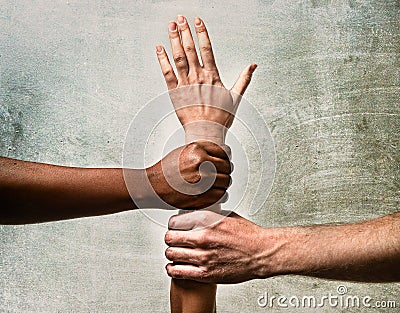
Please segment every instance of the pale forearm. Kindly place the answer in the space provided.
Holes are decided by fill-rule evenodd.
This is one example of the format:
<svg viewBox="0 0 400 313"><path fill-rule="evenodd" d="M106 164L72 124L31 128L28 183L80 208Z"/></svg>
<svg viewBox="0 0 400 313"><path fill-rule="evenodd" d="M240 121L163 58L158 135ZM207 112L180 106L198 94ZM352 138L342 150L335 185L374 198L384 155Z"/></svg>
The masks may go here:
<svg viewBox="0 0 400 313"><path fill-rule="evenodd" d="M278 274L297 274L323 278L345 280L373 282L381 282L400 281L400 213L396 213L374 220L356 224L336 225L325 225L306 227L291 227L265 231L266 236L265 240L275 243L276 250L274 254L264 258L269 261L264 268L266 277ZM269 243L269 252L271 247Z"/></svg>

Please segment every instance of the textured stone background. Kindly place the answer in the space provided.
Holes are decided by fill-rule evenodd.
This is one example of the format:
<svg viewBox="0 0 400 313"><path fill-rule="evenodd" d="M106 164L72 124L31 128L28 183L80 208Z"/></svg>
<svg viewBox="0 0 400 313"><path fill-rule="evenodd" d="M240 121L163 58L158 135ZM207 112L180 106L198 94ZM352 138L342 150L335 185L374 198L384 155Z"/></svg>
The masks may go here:
<svg viewBox="0 0 400 313"><path fill-rule="evenodd" d="M223 81L230 86L242 68L250 62L260 64L246 98L260 110L270 127L276 144L277 170L274 186L267 203L251 220L266 226L358 221L399 211L399 141L400 135L399 104L400 0L366 0L228 1L30 1L0 0L0 152L2 156L66 165L83 166L120 167L125 134L132 118L145 103L166 90L154 53L154 45L161 43L167 45L167 22L179 14L203 17L209 28ZM163 235L165 229L153 223L138 211L119 215L29 226L0 226L0 312L167 312L169 280L164 272ZM218 297L219 312L264 312L257 305L257 297L266 290L275 295L320 296L335 293L338 282L291 276L220 287ZM395 300L400 307L399 284L364 284L344 283L352 295L369 296L378 300ZM342 310L325 307L316 312L334 312ZM367 312L387 312L370 308ZM309 308L295 312L312 312Z"/></svg>

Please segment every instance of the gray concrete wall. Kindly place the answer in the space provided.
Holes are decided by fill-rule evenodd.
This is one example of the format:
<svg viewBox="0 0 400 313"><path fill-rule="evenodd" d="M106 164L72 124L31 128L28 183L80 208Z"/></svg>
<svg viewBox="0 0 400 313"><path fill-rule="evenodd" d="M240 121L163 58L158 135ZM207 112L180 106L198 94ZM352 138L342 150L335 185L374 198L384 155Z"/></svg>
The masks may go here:
<svg viewBox="0 0 400 313"><path fill-rule="evenodd" d="M0 154L9 157L74 166L120 166L124 140L130 121L146 102L166 90L154 53L154 46L159 43L167 45L167 22L179 14L203 17L209 28L222 78L228 86L232 84L240 70L251 61L260 64L246 97L262 114L271 129L276 145L277 171L272 191L263 208L250 219L261 225L271 226L358 221L399 211L400 130L399 19L400 2L396 0L359 0L237 1L233 3L226 1L23 1L1 0L0 8ZM167 312L169 280L164 272L163 235L166 229L153 223L140 212L130 212L119 215L29 226L0 226L0 312ZM220 287L218 295L219 312L261 312L270 310L257 307L257 297L266 290L275 295L320 296L335 293L337 286L344 284L352 295L369 296L377 300L395 300L400 307L399 284L361 284L336 282L291 276ZM315 312L342 312L338 309L324 307ZM367 312L397 312L374 308ZM298 309L294 312L313 312L309 309ZM276 308L271 311L288 311Z"/></svg>

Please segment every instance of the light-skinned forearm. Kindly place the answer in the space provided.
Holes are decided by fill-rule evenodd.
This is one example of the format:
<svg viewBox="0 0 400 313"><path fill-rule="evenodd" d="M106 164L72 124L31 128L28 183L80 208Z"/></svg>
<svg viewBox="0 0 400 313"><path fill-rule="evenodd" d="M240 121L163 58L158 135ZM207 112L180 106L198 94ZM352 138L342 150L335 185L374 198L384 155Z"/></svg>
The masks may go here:
<svg viewBox="0 0 400 313"><path fill-rule="evenodd" d="M400 281L400 213L395 213L384 217L360 223L339 225L321 225L306 227L290 227L278 229L265 229L260 241L265 243L264 258L264 263L261 268L261 277L267 277L282 274L296 274L331 279L374 282L383 282Z"/></svg>

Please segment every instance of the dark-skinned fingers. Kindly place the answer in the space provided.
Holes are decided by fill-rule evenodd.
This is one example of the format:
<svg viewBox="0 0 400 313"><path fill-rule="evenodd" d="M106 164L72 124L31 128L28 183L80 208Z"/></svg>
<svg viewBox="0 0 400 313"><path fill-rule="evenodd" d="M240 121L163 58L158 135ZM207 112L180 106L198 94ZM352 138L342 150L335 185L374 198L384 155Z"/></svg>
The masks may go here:
<svg viewBox="0 0 400 313"><path fill-rule="evenodd" d="M173 69L172 65L171 65L166 52L164 48L161 46L157 46L156 49L157 57L165 80L168 88L169 90L173 89L177 87L178 81Z"/></svg>
<svg viewBox="0 0 400 313"><path fill-rule="evenodd" d="M207 191L201 195L199 196L195 196L202 200L202 205L197 207L199 208L197 209L209 209L213 206L217 204L225 203L229 198L229 194L228 193L225 189L217 188L212 187L212 188ZM192 203L191 207L193 208L196 206Z"/></svg>
<svg viewBox="0 0 400 313"><path fill-rule="evenodd" d="M187 22L186 18L184 16L178 15L177 20L179 30L181 37L181 43L185 52L189 67L189 71L196 71L199 67L200 69L200 64L198 59L196 50L195 46L189 25Z"/></svg>
<svg viewBox="0 0 400 313"><path fill-rule="evenodd" d="M224 144L220 145L210 141L201 141L199 142L206 151L210 156L216 157L224 159L230 159L231 157L231 151L230 147Z"/></svg>
<svg viewBox="0 0 400 313"><path fill-rule="evenodd" d="M230 175L218 173L216 176L215 183L214 181L213 187L225 190L231 185L232 181L231 177Z"/></svg>
<svg viewBox="0 0 400 313"><path fill-rule="evenodd" d="M185 81L186 81L189 68L188 69L188 64L184 50L181 43L181 39L178 30L177 24L174 22L170 22L169 25L169 37L173 54L173 57L178 74L180 80Z"/></svg>
<svg viewBox="0 0 400 313"><path fill-rule="evenodd" d="M233 163L227 160L218 158L217 157L213 157L209 156L207 160L213 163L217 171L217 173L226 174L228 175L232 173L233 167Z"/></svg>
<svg viewBox="0 0 400 313"><path fill-rule="evenodd" d="M225 203L228 201L229 197L229 193L225 191L219 198L216 203L216 204L220 204Z"/></svg>
<svg viewBox="0 0 400 313"><path fill-rule="evenodd" d="M218 72L215 61L214 55L212 49L211 42L209 38L208 33L203 21L199 18L195 18L195 28L198 39L199 48L203 66L205 70Z"/></svg>

